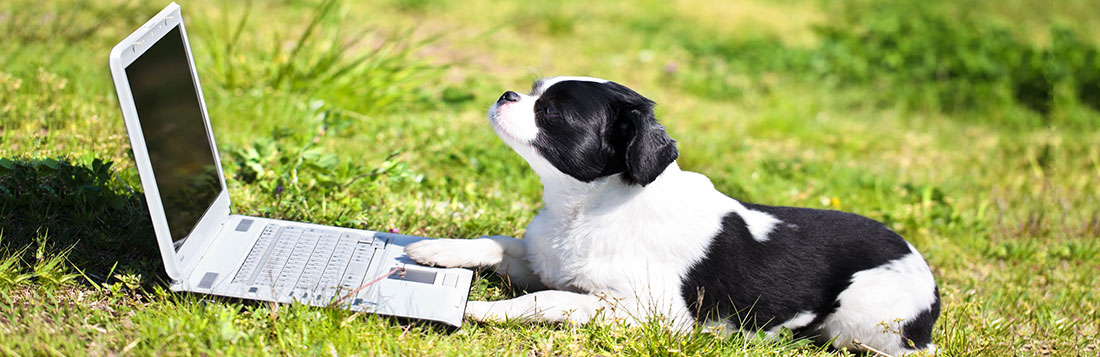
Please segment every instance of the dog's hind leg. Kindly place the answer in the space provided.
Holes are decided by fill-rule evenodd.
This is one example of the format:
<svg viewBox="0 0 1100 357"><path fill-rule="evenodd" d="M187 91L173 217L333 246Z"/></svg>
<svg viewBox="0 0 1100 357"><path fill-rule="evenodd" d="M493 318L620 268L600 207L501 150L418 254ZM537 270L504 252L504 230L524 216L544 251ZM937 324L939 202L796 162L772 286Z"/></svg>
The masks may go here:
<svg viewBox="0 0 1100 357"><path fill-rule="evenodd" d="M485 267L493 269L496 273L506 277L513 284L525 288L529 291L541 290L546 288L532 270L526 257L527 253L524 241L509 236L489 236L476 239L436 239L426 240L411 244L406 247L405 251L408 256L418 263L433 266L470 268Z"/></svg>

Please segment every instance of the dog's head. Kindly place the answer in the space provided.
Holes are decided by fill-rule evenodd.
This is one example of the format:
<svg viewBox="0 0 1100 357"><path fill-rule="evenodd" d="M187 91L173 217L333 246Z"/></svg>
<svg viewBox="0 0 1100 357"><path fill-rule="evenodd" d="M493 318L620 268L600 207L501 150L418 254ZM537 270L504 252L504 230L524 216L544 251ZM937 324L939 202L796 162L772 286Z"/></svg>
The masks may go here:
<svg viewBox="0 0 1100 357"><path fill-rule="evenodd" d="M623 181L644 186L655 180L678 156L675 142L658 122L653 113L654 102L620 84L600 79L585 77L554 77L536 81L528 95L508 90L498 99L489 112L490 120L498 135L527 161L542 178L564 176L583 182L590 182L599 178L622 173Z"/></svg>

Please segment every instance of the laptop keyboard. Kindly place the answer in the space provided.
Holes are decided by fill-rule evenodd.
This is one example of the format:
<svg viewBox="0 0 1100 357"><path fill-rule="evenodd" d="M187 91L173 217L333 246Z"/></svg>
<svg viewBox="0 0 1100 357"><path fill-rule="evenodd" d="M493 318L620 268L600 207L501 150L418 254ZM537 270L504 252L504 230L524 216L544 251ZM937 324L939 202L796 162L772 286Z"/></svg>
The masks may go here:
<svg viewBox="0 0 1100 357"><path fill-rule="evenodd" d="M361 287L373 257L384 249L387 242L370 236L340 231L272 223L266 226L231 283L251 286L272 286L275 294L287 294L293 297L296 291L302 297L322 300L334 298L338 292L346 292Z"/></svg>

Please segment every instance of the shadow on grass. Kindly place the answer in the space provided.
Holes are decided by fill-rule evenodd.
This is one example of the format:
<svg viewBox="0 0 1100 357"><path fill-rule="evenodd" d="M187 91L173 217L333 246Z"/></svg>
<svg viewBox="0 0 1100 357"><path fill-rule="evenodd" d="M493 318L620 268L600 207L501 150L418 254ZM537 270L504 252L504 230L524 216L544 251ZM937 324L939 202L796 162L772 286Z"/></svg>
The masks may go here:
<svg viewBox="0 0 1100 357"><path fill-rule="evenodd" d="M105 282L113 268L116 272L142 275L147 282L150 278L164 276L143 193L122 181L111 167L113 163L95 159L89 164L79 164L66 159L44 159L0 158L0 251L15 252L29 245L28 254L32 254L40 244L47 244L47 252L59 252L70 247L69 261L96 282ZM33 261L33 257L24 257L24 261Z"/></svg>

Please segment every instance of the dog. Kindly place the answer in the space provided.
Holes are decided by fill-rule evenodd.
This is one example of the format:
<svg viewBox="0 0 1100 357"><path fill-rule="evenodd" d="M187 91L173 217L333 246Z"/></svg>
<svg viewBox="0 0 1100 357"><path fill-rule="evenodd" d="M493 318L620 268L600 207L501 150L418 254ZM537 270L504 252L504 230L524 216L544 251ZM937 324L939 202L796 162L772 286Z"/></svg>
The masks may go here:
<svg viewBox="0 0 1100 357"><path fill-rule="evenodd" d="M934 349L931 331L940 311L939 292L931 270L919 252L891 229L873 219L839 211L769 206L740 202L716 190L707 176L679 169L676 143L654 116L655 103L622 84L591 77L554 77L537 80L528 95L507 90L491 107L488 118L499 137L528 163L542 181L544 206L527 227L523 240L498 235L473 239L433 239L407 246L406 255L420 264L449 267L489 268L532 293L504 301L470 301L466 308L466 317L480 321L523 319L551 322L585 323L596 318L612 318L636 325L657 318L677 330L687 331L697 324L707 329L774 335L783 329L832 347L860 351L870 348L895 355Z"/></svg>

